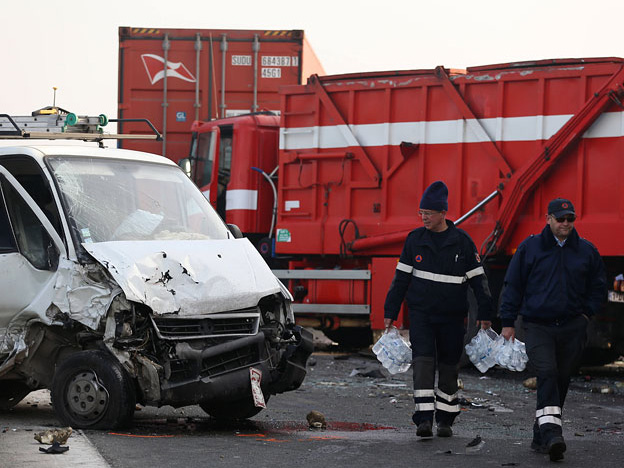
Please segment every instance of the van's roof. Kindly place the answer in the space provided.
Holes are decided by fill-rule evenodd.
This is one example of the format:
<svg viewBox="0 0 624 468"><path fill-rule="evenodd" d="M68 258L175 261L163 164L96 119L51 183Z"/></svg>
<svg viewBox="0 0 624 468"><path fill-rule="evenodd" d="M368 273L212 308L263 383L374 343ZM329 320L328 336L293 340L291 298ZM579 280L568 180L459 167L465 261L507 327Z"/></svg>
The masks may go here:
<svg viewBox="0 0 624 468"><path fill-rule="evenodd" d="M24 154L28 154L33 157L42 159L48 156L80 156L121 159L176 165L173 161L164 157L150 153L116 148L102 148L85 144L75 145L68 145L48 144L37 142L36 144L5 146L0 146L0 158L4 155Z"/></svg>

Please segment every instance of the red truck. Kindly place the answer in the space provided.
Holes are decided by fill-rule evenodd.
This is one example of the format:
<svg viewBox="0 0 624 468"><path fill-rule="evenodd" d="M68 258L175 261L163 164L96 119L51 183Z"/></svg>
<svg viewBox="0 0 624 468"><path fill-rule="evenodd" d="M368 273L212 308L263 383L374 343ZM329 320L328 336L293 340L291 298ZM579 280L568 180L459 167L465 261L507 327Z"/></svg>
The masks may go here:
<svg viewBox="0 0 624 468"><path fill-rule="evenodd" d="M145 151L165 156L176 162L189 154L190 124L193 120L207 120L258 111L278 110L280 101L278 93L279 86L302 83L310 74L323 73L323 68L301 30L163 29L159 28L119 27L119 63L118 114L120 119L135 119L148 117L163 136L162 142L124 140L119 146L124 148ZM140 123L119 123L119 133L144 133L145 129Z"/></svg>
<svg viewBox="0 0 624 468"><path fill-rule="evenodd" d="M464 71L447 69L362 73L333 76L312 76L306 85L282 87L280 116L255 114L192 124L192 177L228 223L237 224L267 258L295 296L294 309L301 323L331 330L352 326L375 330L383 329L383 304L406 234L422 224L416 211L423 190L434 180L444 180L449 187L449 217L470 234L485 260L493 296L498 299L508 262L521 240L544 227L546 202L560 195L573 200L577 209L579 233L593 242L603 255L610 281L624 271L624 198L620 184L624 176L624 165L620 162L624 149L624 58L562 59L472 67ZM624 351L624 294L614 289L602 314L594 322L589 346L618 353ZM398 322L408 321L404 312Z"/></svg>

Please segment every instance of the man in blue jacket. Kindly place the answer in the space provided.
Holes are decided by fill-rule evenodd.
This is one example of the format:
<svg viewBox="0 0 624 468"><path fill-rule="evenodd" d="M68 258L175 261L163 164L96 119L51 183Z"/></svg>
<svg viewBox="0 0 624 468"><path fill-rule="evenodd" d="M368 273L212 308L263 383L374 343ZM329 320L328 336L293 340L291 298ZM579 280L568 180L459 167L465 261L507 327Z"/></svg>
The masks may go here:
<svg viewBox="0 0 624 468"><path fill-rule="evenodd" d="M531 448L542 453L548 453L552 461L562 460L566 445L562 435L562 410L569 385L571 372L578 365L586 340L586 333L589 320L599 309L606 298L607 292L605 268L597 249L589 242L579 236L574 226L576 218L574 206L568 199L556 198L548 204L547 224L541 233L531 236L521 243L511 261L506 275L500 310L502 325L502 335L507 339L513 339L515 335L514 324L518 314L522 316L529 362L537 373L537 406Z"/></svg>
<svg viewBox="0 0 624 468"><path fill-rule="evenodd" d="M409 234L404 245L384 306L385 325L387 329L397 317L405 298L409 312L415 409L412 419L417 426L417 436L431 438L434 413L439 437L452 437L452 425L460 410L457 380L468 308L467 294L468 284L472 288L478 303L478 318L483 328L491 327L492 304L487 279L474 243L468 235L445 218L448 207L448 189L442 181L436 181L425 190L421 200L419 214L422 218L424 227L416 229ZM438 387L434 389L436 366L438 373Z"/></svg>

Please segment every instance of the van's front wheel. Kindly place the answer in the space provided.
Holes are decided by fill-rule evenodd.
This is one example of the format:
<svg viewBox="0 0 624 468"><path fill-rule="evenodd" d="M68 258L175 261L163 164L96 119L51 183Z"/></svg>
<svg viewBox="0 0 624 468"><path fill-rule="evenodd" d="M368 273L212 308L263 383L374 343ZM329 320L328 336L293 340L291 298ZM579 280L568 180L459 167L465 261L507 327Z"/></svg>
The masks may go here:
<svg viewBox="0 0 624 468"><path fill-rule="evenodd" d="M53 380L51 396L54 409L59 418L64 424L75 428L94 429L110 429L124 426L130 422L135 408L135 396L133 382L121 364L109 354L101 351L84 351L73 354L61 363L56 372Z"/></svg>

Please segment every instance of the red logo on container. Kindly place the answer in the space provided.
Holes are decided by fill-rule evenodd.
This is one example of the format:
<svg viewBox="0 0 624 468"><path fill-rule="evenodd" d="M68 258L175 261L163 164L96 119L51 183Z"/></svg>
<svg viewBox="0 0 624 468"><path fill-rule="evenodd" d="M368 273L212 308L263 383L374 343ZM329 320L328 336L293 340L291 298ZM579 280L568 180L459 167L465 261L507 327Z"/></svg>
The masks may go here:
<svg viewBox="0 0 624 468"><path fill-rule="evenodd" d="M562 203L562 208L567 209L569 205L566 203Z"/></svg>
<svg viewBox="0 0 624 468"><path fill-rule="evenodd" d="M152 85L164 78L165 72L165 67L167 70L167 78L177 78L189 82L196 82L196 79L181 61L176 63L168 61L165 62L164 58L154 54L144 54L140 56L142 60L149 78Z"/></svg>
<svg viewBox="0 0 624 468"><path fill-rule="evenodd" d="M415 258L415 260L418 264L419 263L422 261L422 257L421 255L417 255Z"/></svg>

